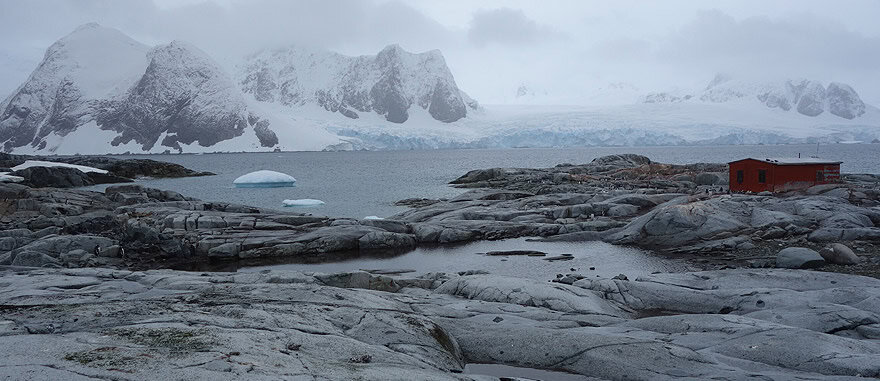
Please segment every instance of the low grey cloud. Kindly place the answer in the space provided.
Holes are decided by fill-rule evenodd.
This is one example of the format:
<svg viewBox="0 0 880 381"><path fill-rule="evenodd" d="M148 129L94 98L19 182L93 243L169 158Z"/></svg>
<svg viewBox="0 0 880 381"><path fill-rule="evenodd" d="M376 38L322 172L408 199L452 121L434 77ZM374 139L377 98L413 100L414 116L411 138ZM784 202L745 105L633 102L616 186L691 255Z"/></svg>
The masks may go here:
<svg viewBox="0 0 880 381"><path fill-rule="evenodd" d="M590 56L605 60L618 61L632 61L643 60L649 57L652 53L653 47L651 43L643 39L625 38L616 39L601 41L593 45L588 52Z"/></svg>
<svg viewBox="0 0 880 381"><path fill-rule="evenodd" d="M559 36L557 32L553 31L549 26L541 25L527 17L522 10L507 8L499 8L488 10L480 10L474 14L468 33L469 41L478 46L484 46L490 44L507 44L514 45L531 44Z"/></svg>
<svg viewBox="0 0 880 381"><path fill-rule="evenodd" d="M0 0L0 98L12 92L38 64L47 46L82 24L93 21L119 30L150 46L180 39L195 44L229 69L245 55L262 49L295 44L319 47L353 55L374 54L386 45L397 43L409 51L441 50L461 88L484 103L503 101L522 83L530 83L553 94L580 94L584 88L601 88L609 82L629 82L647 91L662 91L672 87L707 83L717 71L748 75L809 77L826 82L834 80L850 83L868 101L880 105L880 24L876 23L880 2L869 0L844 0L834 3L818 0L720 0L710 3L694 0L669 0L664 2L564 0L531 1L527 0L323 0L160 0L158 5L152 0Z"/></svg>
<svg viewBox="0 0 880 381"><path fill-rule="evenodd" d="M757 16L739 20L719 10L699 11L696 17L660 44L658 54L661 59L694 65L699 65L727 71L783 71L808 74L823 72L827 74L850 70L877 70L880 66L880 37L872 37L850 30L842 23L828 21L809 14L795 14L779 19Z"/></svg>

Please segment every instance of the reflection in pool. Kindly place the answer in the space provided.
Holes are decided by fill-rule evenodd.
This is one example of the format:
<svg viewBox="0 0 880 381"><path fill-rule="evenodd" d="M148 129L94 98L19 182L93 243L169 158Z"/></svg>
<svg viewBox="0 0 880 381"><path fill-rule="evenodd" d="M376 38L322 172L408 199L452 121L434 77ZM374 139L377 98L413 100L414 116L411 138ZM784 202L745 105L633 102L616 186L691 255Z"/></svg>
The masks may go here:
<svg viewBox="0 0 880 381"><path fill-rule="evenodd" d="M326 273L365 270L387 270L410 269L415 273L438 272L457 272L471 270L485 270L492 274L545 280L554 279L556 275L577 272L586 276L612 277L622 273L631 278L656 272L675 272L688 270L682 262L661 257L640 249L612 245L602 242L531 242L523 238L496 241L479 241L461 245L419 248L399 255L375 253L379 256L363 256L352 258L333 258L334 262L316 263L277 263L225 269L249 272L276 269ZM486 251L533 250L547 253L547 257L525 256L487 256ZM562 254L571 254L574 259L563 261L548 261L544 259Z"/></svg>

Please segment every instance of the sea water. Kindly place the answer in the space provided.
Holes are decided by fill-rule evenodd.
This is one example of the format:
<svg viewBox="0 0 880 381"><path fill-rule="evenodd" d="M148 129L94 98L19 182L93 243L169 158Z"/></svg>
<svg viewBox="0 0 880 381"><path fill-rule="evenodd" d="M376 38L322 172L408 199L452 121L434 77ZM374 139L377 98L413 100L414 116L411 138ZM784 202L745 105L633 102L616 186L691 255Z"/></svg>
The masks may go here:
<svg viewBox="0 0 880 381"><path fill-rule="evenodd" d="M407 209L393 205L395 201L407 198L447 198L455 196L467 190L448 186L448 182L474 169L497 167L549 167L562 163L587 163L597 157L611 154L632 153L645 155L657 162L681 164L700 162L722 163L747 157L796 157L800 153L804 158L816 154L817 145L744 145L738 146L601 147L547 149L494 149L332 152L241 153L193 155L141 155L119 156L125 158L144 158L179 163L193 170L215 172L217 176L170 179L140 180L141 185L180 192L185 195L205 200L229 202L282 210L284 200L307 199L320 199L326 204L308 209L309 213L339 217L362 218L366 216L388 217ZM836 144L819 146L818 153L823 158L843 161L842 173L880 173L880 144ZM232 181L242 175L261 169L266 169L289 174L297 179L296 186L291 188L235 188ZM96 186L89 189L102 190L105 186Z"/></svg>

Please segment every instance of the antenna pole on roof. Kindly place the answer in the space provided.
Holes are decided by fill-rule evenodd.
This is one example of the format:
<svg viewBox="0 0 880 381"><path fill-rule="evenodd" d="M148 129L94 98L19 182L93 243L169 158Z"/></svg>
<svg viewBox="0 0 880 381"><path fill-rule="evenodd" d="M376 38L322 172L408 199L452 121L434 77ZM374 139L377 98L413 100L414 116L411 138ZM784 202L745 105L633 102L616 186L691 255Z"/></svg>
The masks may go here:
<svg viewBox="0 0 880 381"><path fill-rule="evenodd" d="M817 142L816 158L817 156L818 158L819 152L819 144L821 143Z"/></svg>

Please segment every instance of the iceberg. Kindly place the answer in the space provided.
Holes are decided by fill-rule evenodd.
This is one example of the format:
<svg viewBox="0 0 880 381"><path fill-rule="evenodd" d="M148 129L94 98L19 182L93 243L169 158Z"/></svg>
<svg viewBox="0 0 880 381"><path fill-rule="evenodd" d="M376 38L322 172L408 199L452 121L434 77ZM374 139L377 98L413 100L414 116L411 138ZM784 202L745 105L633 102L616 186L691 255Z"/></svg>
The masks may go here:
<svg viewBox="0 0 880 381"><path fill-rule="evenodd" d="M384 218L376 216L370 215L372 216L367 216L362 219L366 220L384 220Z"/></svg>
<svg viewBox="0 0 880 381"><path fill-rule="evenodd" d="M63 167L72 168L88 173L88 172L104 174L108 173L108 171L92 167L63 163L46 161L32 160L28 160L21 164L11 168L13 171L17 171L33 167Z"/></svg>
<svg viewBox="0 0 880 381"><path fill-rule="evenodd" d="M323 201L314 199L297 199L295 200L283 200L282 204L287 207L302 207L318 206L326 204Z"/></svg>
<svg viewBox="0 0 880 381"><path fill-rule="evenodd" d="M252 172L236 178L233 182L236 187L243 188L260 188L283 187L290 187L294 186L296 179L289 175L283 173L267 170L261 170Z"/></svg>

